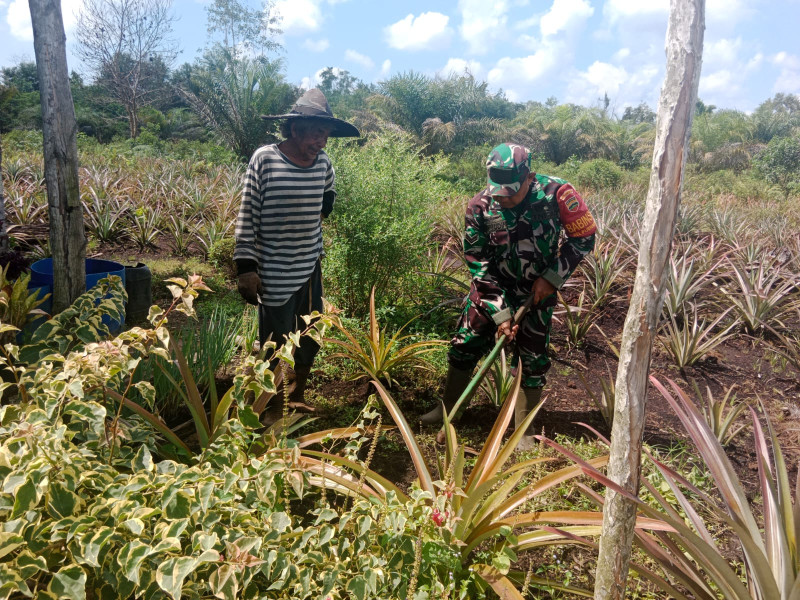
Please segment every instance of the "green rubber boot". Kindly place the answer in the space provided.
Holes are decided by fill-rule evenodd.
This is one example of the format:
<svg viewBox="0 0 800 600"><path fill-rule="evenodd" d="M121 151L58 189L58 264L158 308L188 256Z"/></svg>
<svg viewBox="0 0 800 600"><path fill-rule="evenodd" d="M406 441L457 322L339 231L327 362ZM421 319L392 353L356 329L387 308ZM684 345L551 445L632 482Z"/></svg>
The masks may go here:
<svg viewBox="0 0 800 600"><path fill-rule="evenodd" d="M422 416L419 420L425 425L435 425L443 422L443 413L442 404L443 403L449 414L452 409L471 380L471 372L462 370L449 366L446 379L443 400L433 409Z"/></svg>
<svg viewBox="0 0 800 600"><path fill-rule="evenodd" d="M515 429L518 429L525 419L537 406L541 398L542 388L522 388L523 394L517 397L517 402L515 406ZM517 446L517 450L526 451L533 449L537 444L533 422L531 422Z"/></svg>

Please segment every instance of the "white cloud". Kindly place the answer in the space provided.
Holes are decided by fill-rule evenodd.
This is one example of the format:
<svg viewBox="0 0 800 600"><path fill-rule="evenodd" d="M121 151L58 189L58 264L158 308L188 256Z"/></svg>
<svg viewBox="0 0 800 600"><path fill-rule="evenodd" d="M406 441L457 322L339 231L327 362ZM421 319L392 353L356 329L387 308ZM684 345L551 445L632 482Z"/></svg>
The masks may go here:
<svg viewBox="0 0 800 600"><path fill-rule="evenodd" d="M374 66L373 60L369 57L351 49L347 49L345 52L345 59L358 64L368 69L372 69Z"/></svg>
<svg viewBox="0 0 800 600"><path fill-rule="evenodd" d="M800 71L791 71L787 70L780 73L773 87L773 93L787 93L800 94Z"/></svg>
<svg viewBox="0 0 800 600"><path fill-rule="evenodd" d="M626 20L632 18L645 18L649 19L655 17L662 18L668 16L669 6L669 0L651 0L647 3L640 0L608 0L604 6L603 12L613 24L620 20Z"/></svg>
<svg viewBox="0 0 800 600"><path fill-rule="evenodd" d="M620 49L613 55L613 59L618 62L630 56L631 52L629 48L625 47Z"/></svg>
<svg viewBox="0 0 800 600"><path fill-rule="evenodd" d="M274 10L281 18L280 26L285 34L293 34L318 30L322 22L322 15L318 0L278 0L274 6Z"/></svg>
<svg viewBox="0 0 800 600"><path fill-rule="evenodd" d="M6 15L6 21L10 29L11 35L22 40L29 41L33 41L33 35L28 3L27 0L12 0Z"/></svg>
<svg viewBox="0 0 800 600"><path fill-rule="evenodd" d="M723 37L719 39L707 39L704 45L703 56L703 71L700 82L699 95L705 102L727 107L742 107L750 104L748 97L752 90L751 83L763 70L764 55L759 52L749 55L753 44L746 42L742 37L730 38Z"/></svg>
<svg viewBox="0 0 800 600"><path fill-rule="evenodd" d="M772 57L771 61L776 65L785 68L796 69L800 69L800 57L789 54L785 51L781 51Z"/></svg>
<svg viewBox="0 0 800 600"><path fill-rule="evenodd" d="M659 51L663 57L664 38L667 26L669 10L669 0L607 0L602 10L603 20L593 33L593 37L601 41L615 41L624 46L629 47L634 55L640 54L656 41Z"/></svg>
<svg viewBox="0 0 800 600"><path fill-rule="evenodd" d="M493 68L488 71L487 80L493 89L503 88L510 100L515 101L534 96L531 92L534 84L538 83L543 77L551 72L559 63L559 58L564 48L559 44L550 43L542 46L534 54L522 57L505 57L500 59Z"/></svg>
<svg viewBox="0 0 800 600"><path fill-rule="evenodd" d="M483 0L459 0L459 9L461 13L462 21L460 28L461 37L468 43L470 52L476 54L484 54L492 47L491 42L502 33L507 33L507 12L509 7L507 0L496 0L491 3L491 7L487 10L487 2Z"/></svg>
<svg viewBox="0 0 800 600"><path fill-rule="evenodd" d="M658 67L654 65L646 65L638 67L634 70L629 70L623 66L600 61L596 61L584 71L574 73L570 78L566 101L586 105L590 105L607 94L610 100L617 106L634 105L644 100L652 103L658 96L658 90L654 90L655 79L659 71Z"/></svg>
<svg viewBox="0 0 800 600"><path fill-rule="evenodd" d="M6 21L9 27L11 35L16 38L25 41L33 41L33 35L29 7L27 0L12 0L8 5L8 10L6 16ZM77 15L82 6L82 0L63 0L61 3L62 17L66 34L74 30L77 21Z"/></svg>
<svg viewBox="0 0 800 600"><path fill-rule="evenodd" d="M554 0L553 4L548 12L541 17L540 24L541 33L543 37L554 35L561 31L568 31L572 29L589 18L594 14L594 8L585 0Z"/></svg>
<svg viewBox="0 0 800 600"><path fill-rule="evenodd" d="M437 71L437 74L446 77L450 75L463 75L465 71L470 73L475 77L480 78L483 71L481 64L479 62L472 60L468 61L460 58L450 58L443 68Z"/></svg>
<svg viewBox="0 0 800 600"><path fill-rule="evenodd" d="M758 53L752 57L748 62L746 68L749 72L750 71L754 70L760 67L763 62L764 58L763 53Z"/></svg>
<svg viewBox="0 0 800 600"><path fill-rule="evenodd" d="M380 77L384 77L388 76L391 69L391 60L387 59L385 60L384 60L382 64L380 73Z"/></svg>
<svg viewBox="0 0 800 600"><path fill-rule="evenodd" d="M700 77L699 96L708 99L712 96L716 97L717 94L730 95L731 91L739 91L738 77L727 69L722 69Z"/></svg>
<svg viewBox="0 0 800 600"><path fill-rule="evenodd" d="M709 30L713 30L719 34L722 31L730 31L732 27L744 20L749 19L754 13L752 7L742 0L707 0L706 7L706 24Z"/></svg>
<svg viewBox="0 0 800 600"><path fill-rule="evenodd" d="M700 80L699 95L705 102L719 106L732 107L740 107L748 104L747 98L749 90L750 82L759 72L764 61L764 55L758 52L748 59L742 58L740 50L745 46L740 39L732 40L723 39L708 45L709 52L707 65L704 54L703 74Z"/></svg>
<svg viewBox="0 0 800 600"><path fill-rule="evenodd" d="M416 17L411 13L403 19L385 28L384 32L388 43L391 47L401 50L421 50L432 47L437 44L442 45L449 42L451 31L448 26L449 16L436 12L425 12Z"/></svg>
<svg viewBox="0 0 800 600"><path fill-rule="evenodd" d="M653 33L657 31L665 31L669 13L669 0L607 0L603 9L603 14L611 26L618 26L619 32L625 35L634 35L638 33ZM753 17L755 11L746 0L707 0L705 13L707 30L713 32L717 35L729 35L737 24Z"/></svg>
<svg viewBox="0 0 800 600"><path fill-rule="evenodd" d="M777 78L773 87L773 92L790 93L800 94L800 57L782 51L778 53L771 58L771 62L780 68L781 72Z"/></svg>
<svg viewBox="0 0 800 600"><path fill-rule="evenodd" d="M315 40L308 38L303 43L303 47L308 50L312 52L323 52L329 48L330 44L329 40L326 38Z"/></svg>
<svg viewBox="0 0 800 600"><path fill-rule="evenodd" d="M598 92L606 93L612 97L617 95L622 84L629 78L629 74L624 67L618 66L603 62L595 61L580 77Z"/></svg>
<svg viewBox="0 0 800 600"><path fill-rule="evenodd" d="M728 39L724 38L719 40L706 42L703 49L703 62L704 66L714 66L731 65L737 61L743 44L741 37L734 39Z"/></svg>
<svg viewBox="0 0 800 600"><path fill-rule="evenodd" d="M514 36L514 43L517 47L529 50L529 49L537 47L540 43L540 42L535 36L528 34L523 33Z"/></svg>

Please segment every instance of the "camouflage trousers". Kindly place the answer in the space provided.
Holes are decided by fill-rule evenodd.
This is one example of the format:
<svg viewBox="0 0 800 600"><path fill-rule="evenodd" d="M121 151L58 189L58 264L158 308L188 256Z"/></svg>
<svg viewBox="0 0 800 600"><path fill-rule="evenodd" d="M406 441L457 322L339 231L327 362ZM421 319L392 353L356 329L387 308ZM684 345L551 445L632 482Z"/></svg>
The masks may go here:
<svg viewBox="0 0 800 600"><path fill-rule="evenodd" d="M555 301L554 297L540 306L531 309L520 324L519 330L511 346L514 350L513 364L518 365L521 359L523 374L522 387L541 388L547 383L545 375L551 366L548 356L551 322ZM452 340L448 355L449 364L460 370L472 371L480 359L495 346L497 327L491 317L480 305L477 298L473 298L474 291L470 296L459 320L456 333ZM526 298L519 298L511 308L515 312Z"/></svg>

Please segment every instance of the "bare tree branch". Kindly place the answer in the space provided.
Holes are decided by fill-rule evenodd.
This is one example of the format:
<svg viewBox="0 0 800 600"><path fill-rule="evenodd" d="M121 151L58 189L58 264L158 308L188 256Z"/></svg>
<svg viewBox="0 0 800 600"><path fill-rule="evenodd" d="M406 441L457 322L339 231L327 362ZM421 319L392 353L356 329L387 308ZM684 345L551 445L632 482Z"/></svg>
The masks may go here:
<svg viewBox="0 0 800 600"><path fill-rule="evenodd" d="M128 117L131 137L138 136L138 110L152 101L159 90L170 65L177 54L178 47L170 36L175 18L171 11L171 0L86 0L80 14L76 31L78 42L76 52L99 82L104 85L112 96L124 106Z"/></svg>

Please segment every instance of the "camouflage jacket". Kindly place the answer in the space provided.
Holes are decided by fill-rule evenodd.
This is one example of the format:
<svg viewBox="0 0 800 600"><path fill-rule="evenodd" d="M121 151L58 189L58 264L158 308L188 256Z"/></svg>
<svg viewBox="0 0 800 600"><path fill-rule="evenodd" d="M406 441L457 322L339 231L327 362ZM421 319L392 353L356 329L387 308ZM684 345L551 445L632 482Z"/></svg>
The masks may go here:
<svg viewBox="0 0 800 600"><path fill-rule="evenodd" d="M530 294L535 280L542 276L557 289L561 288L585 255L594 249L596 225L583 200L571 185L562 179L536 174L528 196L514 208L504 209L484 190L471 199L467 209L463 244L466 260L472 276L470 299L483 307L496 323L501 323L511 317L511 311L521 305ZM566 239L561 243L561 229L566 231Z"/></svg>

